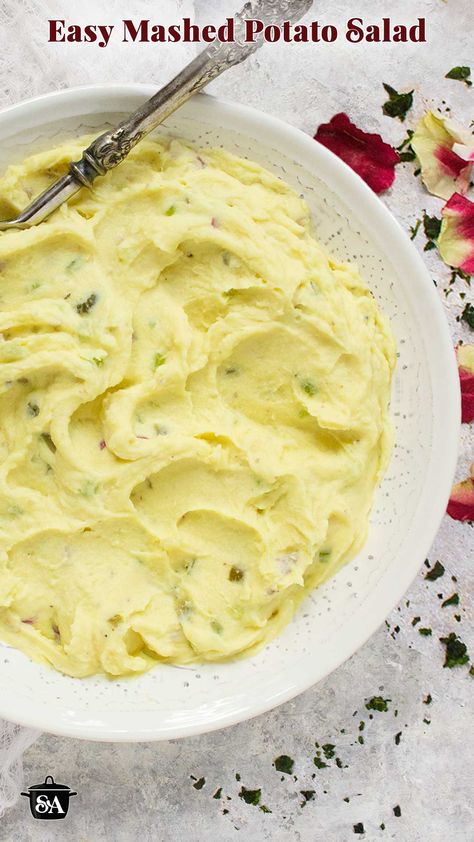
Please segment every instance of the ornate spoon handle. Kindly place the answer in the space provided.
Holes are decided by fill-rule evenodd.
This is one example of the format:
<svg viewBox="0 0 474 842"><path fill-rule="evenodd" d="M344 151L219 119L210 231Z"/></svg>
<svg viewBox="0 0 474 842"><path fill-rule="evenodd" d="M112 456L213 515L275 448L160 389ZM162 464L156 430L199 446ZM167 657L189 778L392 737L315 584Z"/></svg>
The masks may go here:
<svg viewBox="0 0 474 842"><path fill-rule="evenodd" d="M71 165L79 170L75 174L83 184L90 184L97 175L103 175L122 161L136 144L192 96L229 68L242 62L262 44L261 36L251 43L245 41L245 19L259 19L265 24L280 23L285 20L297 21L310 8L313 0L249 0L234 18L235 41L227 43L217 41L211 44L183 69L176 77L112 130L101 135L86 149L80 162Z"/></svg>
<svg viewBox="0 0 474 842"><path fill-rule="evenodd" d="M0 231L15 227L25 228L40 222L83 186L91 187L95 179L119 164L139 141L190 98L227 69L243 61L260 46L263 40L262 36L258 37L251 43L245 41L245 19L261 20L265 25L282 23L285 19L295 23L311 8L312 0L248 0L238 14L234 16L234 42L215 41L186 66L178 75L146 102L114 128L98 136L84 152L80 160L70 164L69 172L39 196L17 218L7 221L0 221Z"/></svg>

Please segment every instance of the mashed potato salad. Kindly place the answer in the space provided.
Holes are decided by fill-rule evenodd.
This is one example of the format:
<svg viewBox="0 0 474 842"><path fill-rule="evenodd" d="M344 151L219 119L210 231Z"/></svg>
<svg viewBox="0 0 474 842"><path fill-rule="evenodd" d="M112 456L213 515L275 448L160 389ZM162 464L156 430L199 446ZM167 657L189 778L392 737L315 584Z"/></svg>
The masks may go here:
<svg viewBox="0 0 474 842"><path fill-rule="evenodd" d="M390 454L392 431L387 411L396 352L388 324L355 267L333 261L313 237L308 206L285 183L256 164L220 150L197 150L182 141L143 141L120 167L80 194L36 228L0 233L0 639L71 676L138 674L160 661L179 663L225 659L249 653L275 636L291 618L303 596L352 557L364 543L374 491ZM81 138L9 168L0 181L0 209L5 217L23 206L77 158L88 139Z"/></svg>

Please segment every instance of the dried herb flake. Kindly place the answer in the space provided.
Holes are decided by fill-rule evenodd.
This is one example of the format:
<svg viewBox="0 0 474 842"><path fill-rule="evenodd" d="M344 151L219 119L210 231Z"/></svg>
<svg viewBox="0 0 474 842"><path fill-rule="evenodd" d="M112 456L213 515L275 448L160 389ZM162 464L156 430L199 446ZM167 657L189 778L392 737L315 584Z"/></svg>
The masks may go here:
<svg viewBox="0 0 474 842"><path fill-rule="evenodd" d="M445 78L449 79L462 81L466 83L467 86L471 86L472 82L469 78L471 74L471 68L468 66L455 66L446 74Z"/></svg>
<svg viewBox="0 0 474 842"><path fill-rule="evenodd" d="M373 710L381 712L388 712L388 703L391 702L391 699L385 699L379 696L374 696L367 702L365 706L367 710Z"/></svg>
<svg viewBox="0 0 474 842"><path fill-rule="evenodd" d="M383 87L390 97L382 106L383 113L387 116L394 118L398 118L403 122L408 112L411 108L413 104L413 91L402 93L397 92L394 88L383 82Z"/></svg>
<svg viewBox="0 0 474 842"><path fill-rule="evenodd" d="M293 759L287 755L282 755L278 757L274 760L276 770L285 774L291 775L293 771L294 763Z"/></svg>
<svg viewBox="0 0 474 842"><path fill-rule="evenodd" d="M443 576L445 572L444 566L437 560L434 567L428 571L424 578L430 581L434 581Z"/></svg>
<svg viewBox="0 0 474 842"><path fill-rule="evenodd" d="M459 665L463 665L469 661L469 657L466 646L456 634L452 632L449 636L440 638L440 642L444 644L446 648L445 661L443 667L452 668Z"/></svg>

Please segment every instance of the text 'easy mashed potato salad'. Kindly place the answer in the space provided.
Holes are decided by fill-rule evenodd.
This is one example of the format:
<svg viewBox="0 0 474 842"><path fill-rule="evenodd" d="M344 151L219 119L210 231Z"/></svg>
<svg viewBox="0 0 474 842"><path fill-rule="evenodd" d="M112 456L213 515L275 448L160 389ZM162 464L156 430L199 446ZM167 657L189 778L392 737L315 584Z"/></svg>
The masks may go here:
<svg viewBox="0 0 474 842"><path fill-rule="evenodd" d="M272 638L290 619L303 596L355 554L364 543L374 490L386 465L392 437L388 406L395 351L388 324L355 267L333 261L314 239L307 205L283 182L259 166L220 150L198 150L176 140L144 142L90 193L83 191L38 228L0 234L0 638L67 674L79 677L101 672L114 676L143 672L159 661L179 663L225 659L249 653ZM83 138L10 168L0 182L0 208L4 216L25 205L76 157L87 141Z"/></svg>

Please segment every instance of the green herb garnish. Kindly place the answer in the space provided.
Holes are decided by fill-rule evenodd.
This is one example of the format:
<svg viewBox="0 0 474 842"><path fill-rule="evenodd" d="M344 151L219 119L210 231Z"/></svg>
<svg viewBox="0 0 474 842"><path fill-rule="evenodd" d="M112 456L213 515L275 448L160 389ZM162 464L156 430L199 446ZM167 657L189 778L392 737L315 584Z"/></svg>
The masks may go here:
<svg viewBox="0 0 474 842"><path fill-rule="evenodd" d="M423 220L423 226L425 235L428 241L425 246L424 250L428 251L436 247L436 242L440 233L442 221L435 216L429 216L424 211Z"/></svg>
<svg viewBox="0 0 474 842"><path fill-rule="evenodd" d="M261 798L261 789L252 790L242 786L238 796L243 799L245 803L257 806L259 805Z"/></svg>
<svg viewBox="0 0 474 842"><path fill-rule="evenodd" d="M334 748L335 750L335 745L331 744L323 744L322 747L323 752L326 759L331 759L333 758L335 753Z"/></svg>
<svg viewBox="0 0 474 842"><path fill-rule="evenodd" d="M418 629L420 635L425 636L431 636L432 634L432 629L427 627L423 627Z"/></svg>
<svg viewBox="0 0 474 842"><path fill-rule="evenodd" d="M411 108L413 104L413 90L406 93L399 93L394 88L383 82L383 87L389 96L389 100L384 103L382 107L383 113L387 116L394 118L398 118L403 122L405 119L407 113Z"/></svg>
<svg viewBox="0 0 474 842"><path fill-rule="evenodd" d="M429 694L423 699L423 703L427 705L430 705L432 702L432 698L431 694Z"/></svg>
<svg viewBox="0 0 474 842"><path fill-rule="evenodd" d="M365 832L364 826L363 823L359 822L359 823L353 825L353 830L354 834L364 834Z"/></svg>
<svg viewBox="0 0 474 842"><path fill-rule="evenodd" d="M313 790L302 790L304 791L300 791L300 793L304 798L305 799L301 806L304 806L308 801L313 800L313 799L315 795L315 791Z"/></svg>
<svg viewBox="0 0 474 842"><path fill-rule="evenodd" d="M172 205L168 207L169 208L165 211L165 215L169 217L175 214L176 212L176 206L174 205Z"/></svg>
<svg viewBox="0 0 474 842"><path fill-rule="evenodd" d="M461 319L467 323L470 328L474 330L474 305L467 303L461 315Z"/></svg>
<svg viewBox="0 0 474 842"><path fill-rule="evenodd" d="M153 363L153 370L155 370L165 364L166 360L166 355L158 352L154 354Z"/></svg>
<svg viewBox="0 0 474 842"><path fill-rule="evenodd" d="M222 787L219 787L213 795L213 798L216 799L220 799L221 797L222 791Z"/></svg>
<svg viewBox="0 0 474 842"><path fill-rule="evenodd" d="M445 78L449 79L462 81L466 83L467 86L472 86L472 81L470 80L471 68L468 66L455 66L446 74Z"/></svg>
<svg viewBox="0 0 474 842"><path fill-rule="evenodd" d="M450 633L448 637L444 637L440 638L440 642L444 644L446 648L445 661L443 667L452 668L459 665L463 665L469 661L469 657L466 646L455 633Z"/></svg>
<svg viewBox="0 0 474 842"><path fill-rule="evenodd" d="M416 155L415 151L411 148L411 140L415 131L408 129L406 138L402 142L396 149L400 154L400 162L408 162L412 161L416 159Z"/></svg>
<svg viewBox="0 0 474 842"><path fill-rule="evenodd" d="M88 298L81 302L76 305L76 310L80 315L84 315L88 314L95 305L97 303L98 297L94 292Z"/></svg>
<svg viewBox="0 0 474 842"><path fill-rule="evenodd" d="M373 710L381 712L388 712L388 704L392 699L385 699L379 696L374 696L367 702L365 706L367 710Z"/></svg>
<svg viewBox="0 0 474 842"><path fill-rule="evenodd" d="M446 607L452 605L458 605L460 600L459 601L459 596L457 592L454 592L449 598L445 599L442 603L442 607Z"/></svg>
<svg viewBox="0 0 474 842"><path fill-rule="evenodd" d="M304 379L301 383L301 387L304 392L309 396L313 396L318 392L316 385L312 381L308 379Z"/></svg>
<svg viewBox="0 0 474 842"><path fill-rule="evenodd" d="M202 789L204 786L206 782L204 777L201 777L201 778L195 781L195 783L193 783L193 787L198 790Z"/></svg>
<svg viewBox="0 0 474 842"><path fill-rule="evenodd" d="M394 816L397 817L401 817L401 809L399 805L396 805L393 809Z"/></svg>
<svg viewBox="0 0 474 842"><path fill-rule="evenodd" d="M445 572L444 566L437 560L433 568L429 570L429 572L425 575L425 579L430 581L434 581L443 576Z"/></svg>
<svg viewBox="0 0 474 842"><path fill-rule="evenodd" d="M280 772L291 775L293 770L294 764L294 760L287 755L281 755L275 759L275 769Z"/></svg>
<svg viewBox="0 0 474 842"><path fill-rule="evenodd" d="M416 223L412 226L410 226L410 240L414 240L416 236L421 225L421 220L417 219Z"/></svg>
<svg viewBox="0 0 474 842"><path fill-rule="evenodd" d="M240 581L244 578L244 571L234 566L232 566L229 572L229 580L233 582Z"/></svg>
<svg viewBox="0 0 474 842"><path fill-rule="evenodd" d="M314 764L318 769L327 768L328 763L327 765L317 754L313 759Z"/></svg>

